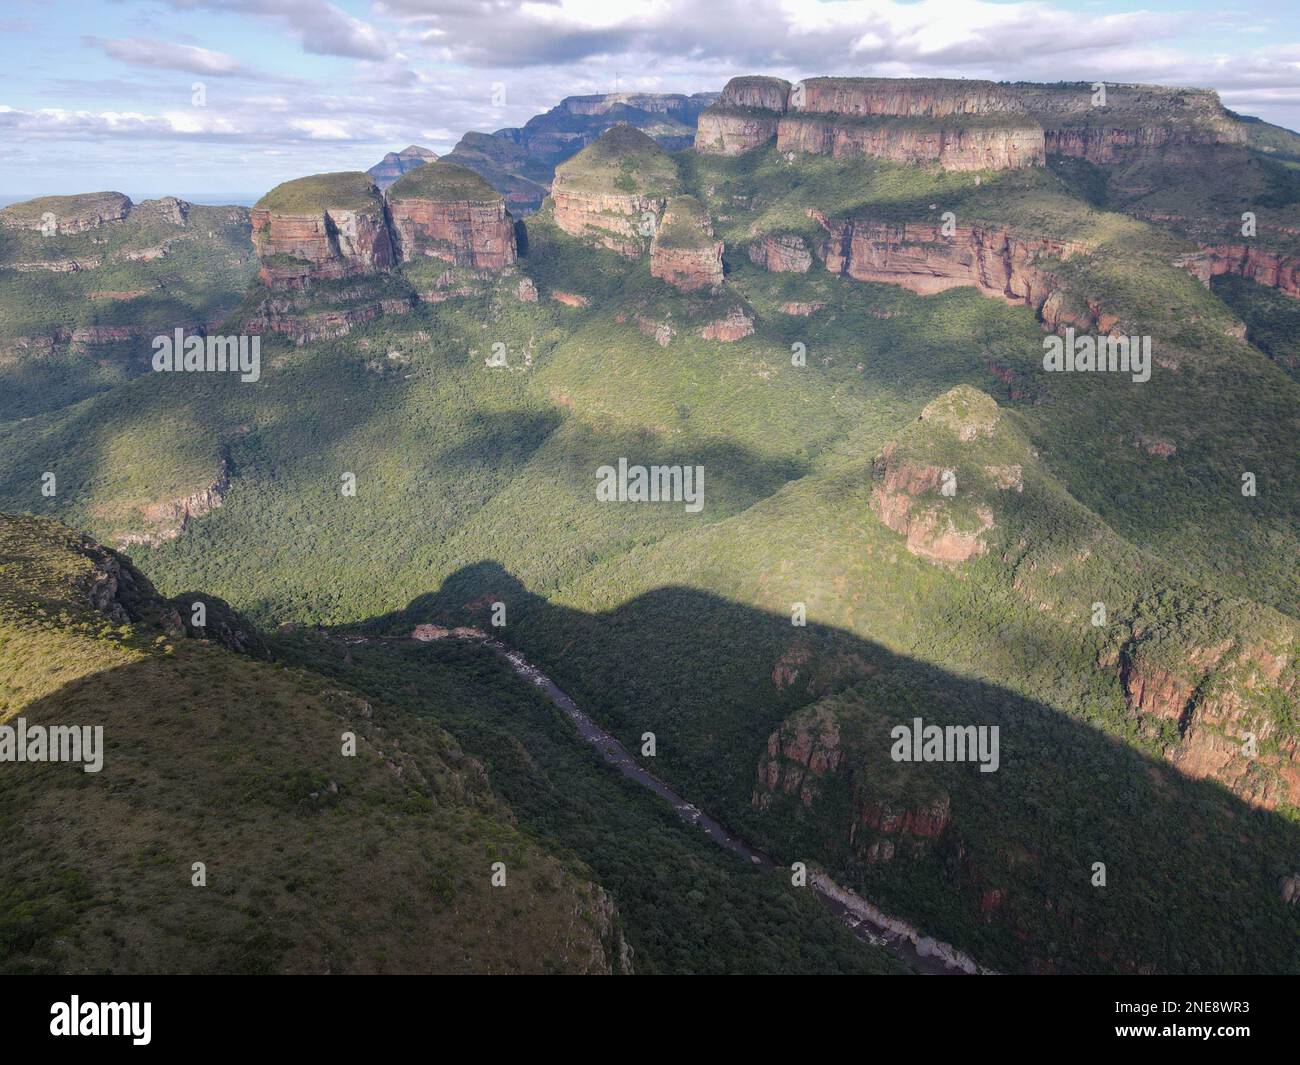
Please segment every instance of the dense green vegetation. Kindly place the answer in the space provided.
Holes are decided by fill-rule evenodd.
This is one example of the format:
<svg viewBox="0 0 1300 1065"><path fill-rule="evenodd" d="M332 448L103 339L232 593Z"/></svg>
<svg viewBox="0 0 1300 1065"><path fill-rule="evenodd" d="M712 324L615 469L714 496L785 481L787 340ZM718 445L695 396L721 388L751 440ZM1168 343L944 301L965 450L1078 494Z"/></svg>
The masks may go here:
<svg viewBox="0 0 1300 1065"><path fill-rule="evenodd" d="M416 199L490 201L500 199L500 194L475 172L457 164L444 161L432 161L405 174L387 190L389 200Z"/></svg>
<svg viewBox="0 0 1300 1065"><path fill-rule="evenodd" d="M594 191L614 191L624 194L662 197L675 191L676 171L673 160L649 135L631 126L620 125L612 128L581 152L556 168L554 181L567 188Z"/></svg>
<svg viewBox="0 0 1300 1065"><path fill-rule="evenodd" d="M49 235L0 228L0 423L58 410L148 371L152 337L220 325L241 301L255 271L246 209L190 205L184 225L175 224L151 201L136 205L125 220L82 233ZM36 265L77 262L78 270L41 270ZM15 264L33 264L20 271Z"/></svg>
<svg viewBox="0 0 1300 1065"><path fill-rule="evenodd" d="M285 182L272 189L259 200L255 207L286 213L318 213L327 208L358 211L377 207L380 199L379 192L368 175L359 171L348 171L313 175Z"/></svg>
<svg viewBox="0 0 1300 1065"><path fill-rule="evenodd" d="M419 621L486 625L486 604L505 602L509 620L502 632L634 750L647 728L659 736L656 770L689 798L786 860L814 860L889 909L1001 968L1192 971L1297 970L1297 911L1281 903L1276 884L1294 868L1300 812L1287 800L1282 759L1298 737L1295 618L1300 614L1300 384L1284 371L1290 306L1228 282L1207 290L1176 264L1190 231L1133 218L1111 174L1058 163L1051 171L956 173L856 159L665 155L647 136L616 130L560 168L585 190L695 198L726 243L727 282L719 295L679 294L649 274L648 263L593 249L555 227L549 207L528 221L527 254L516 269L437 304L410 298L436 281L427 271L336 282L276 298L298 315L395 298L403 308L327 341L265 338L260 382L147 374L93 399L0 428L0 507L53 514L107 537L137 528L144 508L202 488L226 459L233 479L222 506L138 561L168 592L205 587L263 622L334 625L399 636ZM566 721L481 649L456 645L352 650L303 634L277 640L279 654L412 716L436 721L485 763L525 834L581 861L617 899L648 970L823 969L868 965L806 901L710 850L649 796L634 794L574 739ZM957 288L929 298L828 273L767 274L743 249L764 233L825 240L825 217L936 223L946 210L967 224L1074 243L1061 261L1043 261L1077 309L1094 302L1126 334L1152 337L1153 377L1043 373L1043 329L1032 311ZM982 542L971 561L943 566L919 557L879 518L885 448L894 461L956 473L957 496L924 493L915 510ZM911 717L1000 726L1004 766L989 776L970 766L899 766L882 755L882 733ZM594 470L619 461L704 466L705 509L597 502ZM773 732L834 725L842 761L809 795L764 794L759 775ZM913 811L943 796L952 822L939 840L900 840L893 861L872 861L864 803ZM1262 736L1260 755L1226 786L1185 776L1168 764L1200 739L1235 746L1246 728ZM1134 674L1194 693L1199 716L1135 709ZM755 316L755 333L730 344L699 339L698 326L740 306ZM1247 162L1264 189L1282 164ZM1095 860L1112 871L1103 894L1088 879ZM59 472L59 495L40 495L45 470ZM536 283L538 303L519 300L520 275ZM808 628L790 626L795 603L807 605ZM816 309L807 317L781 310L791 300ZM240 315L268 298L254 288Z"/></svg>
<svg viewBox="0 0 1300 1065"><path fill-rule="evenodd" d="M305 672L245 658L167 628L163 604L139 574L52 522L0 517L0 552L5 568L0 634L0 720L33 726L88 725L103 728L103 766L93 774L70 762L6 763L0 779L0 821L6 858L0 871L0 972L615 972L622 966L619 917L581 862L555 857L517 829L480 768L442 731ZM103 605L131 612L133 621L92 608L86 589L116 577L116 597ZM491 885L492 864L506 865L505 887ZM205 864L206 885L194 885L194 862ZM355 756L342 754L349 733L355 736Z"/></svg>

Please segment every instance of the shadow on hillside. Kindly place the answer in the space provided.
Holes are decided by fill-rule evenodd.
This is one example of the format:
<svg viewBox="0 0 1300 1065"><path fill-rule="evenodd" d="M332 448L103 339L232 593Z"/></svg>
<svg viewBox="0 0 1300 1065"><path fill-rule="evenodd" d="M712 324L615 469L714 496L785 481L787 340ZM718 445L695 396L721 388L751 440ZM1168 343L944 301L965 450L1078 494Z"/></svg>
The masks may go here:
<svg viewBox="0 0 1300 1065"><path fill-rule="evenodd" d="M517 648L635 753L645 731L655 732L658 752L651 767L697 805L782 861L813 860L879 904L996 966L1044 971L1276 972L1300 970L1300 908L1283 903L1278 882L1296 869L1300 826L1275 813L1255 809L1215 782L1193 780L1098 728L996 685L955 674L828 626L792 627L790 620L687 588L665 587L598 614L555 605L530 592L496 562L482 562L454 572L439 589L363 626L368 632L404 636L418 622L479 626ZM835 712L839 734L814 728L832 762L837 748L844 761L802 797L803 775L760 807L758 767L774 730L801 709L817 702ZM998 726L1001 767L983 774L975 764L901 763L890 758L890 728L919 716L926 724ZM927 839L924 816L948 797L951 822ZM507 625L491 628L491 603L505 603ZM870 860L871 846L891 843L892 860ZM1106 887L1094 886L1095 863L1105 863ZM437 653L419 645L401 644L402 654ZM1121 698L1111 726L1126 723Z"/></svg>

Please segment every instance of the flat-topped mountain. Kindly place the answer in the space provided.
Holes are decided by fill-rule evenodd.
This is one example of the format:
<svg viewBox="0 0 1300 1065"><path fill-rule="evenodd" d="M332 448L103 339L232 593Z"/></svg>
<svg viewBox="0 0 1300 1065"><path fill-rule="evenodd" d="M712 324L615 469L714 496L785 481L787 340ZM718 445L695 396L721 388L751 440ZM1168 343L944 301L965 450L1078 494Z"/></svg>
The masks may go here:
<svg viewBox="0 0 1300 1065"><path fill-rule="evenodd" d="M908 162L936 162L946 170L1005 169L1045 165L1047 155L1062 154L1101 163L1114 162L1129 150L1192 144L1244 144L1246 137L1212 91L1136 85L1107 85L1104 99L1094 87L1083 83L1040 84L958 80L821 77L791 85L781 79L747 76L731 80L718 102L700 116L695 143L698 150L736 155L775 140L777 150L836 155L868 155Z"/></svg>
<svg viewBox="0 0 1300 1065"><path fill-rule="evenodd" d="M563 230L630 257L638 256L647 248L667 198L680 187L675 162L650 136L628 125L613 126L591 145L557 168L552 188L555 223Z"/></svg>
<svg viewBox="0 0 1300 1065"><path fill-rule="evenodd" d="M329 280L386 269L393 261L393 252L382 196L367 174L357 171L315 175L283 183L264 195L251 210L252 240L262 264L260 277L271 288L301 288L313 280Z"/></svg>
<svg viewBox="0 0 1300 1065"><path fill-rule="evenodd" d="M515 227L501 194L476 173L452 162L431 162L405 175L388 189L387 198L399 259L406 261L425 256L479 269L498 270L516 261Z"/></svg>

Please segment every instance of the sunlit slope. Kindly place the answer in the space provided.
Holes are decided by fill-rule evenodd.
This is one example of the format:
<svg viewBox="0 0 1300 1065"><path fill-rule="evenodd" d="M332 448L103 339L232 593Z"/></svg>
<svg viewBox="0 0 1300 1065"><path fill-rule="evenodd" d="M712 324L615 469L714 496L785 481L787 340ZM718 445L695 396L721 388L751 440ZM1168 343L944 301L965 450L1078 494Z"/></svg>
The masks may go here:
<svg viewBox="0 0 1300 1065"><path fill-rule="evenodd" d="M193 205L167 198L134 205L125 217L82 232L0 227L0 423L54 410L117 386L148 369L152 338L182 328L215 330L239 302L255 270L246 208ZM56 221L66 213L92 210L95 196L48 197L6 208L26 224L39 226L43 214Z"/></svg>
<svg viewBox="0 0 1300 1065"><path fill-rule="evenodd" d="M306 671L268 664L186 636L167 604L128 563L52 522L0 517L5 596L0 624L0 695L11 726L89 725L103 728L103 762L99 773L68 763L1 763L0 968L12 972L607 972L627 962L612 901L575 863L558 861L519 833L508 810L492 795L483 769L436 727L412 721ZM505 863L506 886L490 886L495 862ZM341 754L348 733L355 735L355 757ZM201 862L207 886L193 884Z"/></svg>

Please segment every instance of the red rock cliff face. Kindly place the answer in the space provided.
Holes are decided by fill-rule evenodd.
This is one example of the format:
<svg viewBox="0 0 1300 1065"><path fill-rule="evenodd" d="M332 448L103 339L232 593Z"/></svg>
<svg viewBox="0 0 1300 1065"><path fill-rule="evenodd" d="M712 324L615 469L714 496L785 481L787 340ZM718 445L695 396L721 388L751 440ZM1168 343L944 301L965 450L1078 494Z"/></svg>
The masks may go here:
<svg viewBox="0 0 1300 1065"><path fill-rule="evenodd" d="M717 288L724 281L723 243L714 239L712 227L708 216L691 197L670 202L664 214L662 223L651 243L650 273L682 291L692 291Z"/></svg>
<svg viewBox="0 0 1300 1065"><path fill-rule="evenodd" d="M1006 86L990 82L938 79L813 78L785 89L777 79L745 77L730 81L718 104L701 114L695 147L701 151L732 155L775 141L779 150L843 156L861 154L909 163L936 163L947 170L1010 169L1044 165L1048 153L1075 156L1099 163L1114 163L1144 152L1186 149L1192 154L1202 146L1245 143L1245 131L1226 113L1214 92L1149 86L1110 85L1105 107L1094 106L1092 93L1082 87L1041 85Z"/></svg>
<svg viewBox="0 0 1300 1065"><path fill-rule="evenodd" d="M563 187L558 181L552 191L555 222L559 228L590 243L616 252L629 258L638 258L645 250L665 205L662 198L594 192Z"/></svg>
<svg viewBox="0 0 1300 1065"><path fill-rule="evenodd" d="M710 109L701 114L697 124L695 146L697 151L726 156L735 156L775 141L780 120L778 115L761 111L734 111Z"/></svg>
<svg viewBox="0 0 1300 1065"><path fill-rule="evenodd" d="M516 262L517 252L514 223L502 200L480 202L421 199L402 199L389 204L398 257L404 262L428 256L454 264L489 271L496 271Z"/></svg>
<svg viewBox="0 0 1300 1065"><path fill-rule="evenodd" d="M747 249L748 256L752 262L770 271L807 273L812 263L812 256L802 237L791 234L767 235L749 245Z"/></svg>
<svg viewBox="0 0 1300 1065"><path fill-rule="evenodd" d="M387 220L382 209L362 212L329 208L310 214L288 214L255 207L251 212L252 236L255 249L262 261L259 277L268 287L278 289L302 289L317 280L329 280L384 271L393 264L394 258Z"/></svg>
<svg viewBox="0 0 1300 1065"><path fill-rule="evenodd" d="M1025 105L1013 90L988 82L938 79L814 78L800 83L802 91L794 93L795 109L810 113L855 116L889 116L938 117L1026 112Z"/></svg>
<svg viewBox="0 0 1300 1065"><path fill-rule="evenodd" d="M778 123L777 150L830 155L834 157L868 156L912 164L936 163L945 170L1014 169L1044 165L1046 156L1042 129L1031 124L1005 128L912 126L905 123L869 124L840 123L831 118L807 116L787 116Z"/></svg>
<svg viewBox="0 0 1300 1065"><path fill-rule="evenodd" d="M1082 158L1099 165L1123 161L1137 155L1161 151L1167 154L1169 149L1190 148L1237 142L1226 138L1222 133L1194 128L1181 128L1154 124L1131 127L1066 127L1045 130L1045 146L1048 154Z"/></svg>
<svg viewBox="0 0 1300 1065"><path fill-rule="evenodd" d="M808 809L814 806L827 779L848 769L838 723L831 712L819 712L811 716L801 716L786 722L770 735L764 754L759 759L752 806L765 811L777 796L790 796ZM909 806L874 795L855 786L852 804L852 821L847 825L848 840L872 862L893 860L896 855L915 856L923 852L927 841L939 840L951 824L951 801L947 792L937 792L930 800Z"/></svg>
<svg viewBox="0 0 1300 1065"><path fill-rule="evenodd" d="M1208 286L1212 277L1227 274L1237 275L1276 289L1290 296L1300 298L1300 258L1284 256L1245 244L1226 244L1206 247L1199 252L1182 258L1177 262Z"/></svg>
<svg viewBox="0 0 1300 1065"><path fill-rule="evenodd" d="M1285 640L1277 644L1242 646L1230 639L1218 645L1194 649L1184 657L1184 668L1176 673L1147 659L1140 647L1119 656L1119 674L1129 711L1138 717L1176 722L1179 738L1166 749L1165 756L1180 771L1192 777L1217 780L1252 805L1271 810L1283 802L1300 806L1300 739L1286 730L1269 707L1280 698L1283 704L1294 704L1300 689L1294 666L1294 649Z"/></svg>
<svg viewBox="0 0 1300 1065"><path fill-rule="evenodd" d="M921 294L931 294L962 285L972 285L991 296L1041 309L1056 285L1053 276L1038 264L1043 257L1065 259L1088 250L1081 245L1046 237L1024 237L1003 229L976 225L955 227L952 236L944 236L941 225L926 223L896 224L849 220L821 220L830 235L818 251L828 270L860 280L896 284Z"/></svg>

